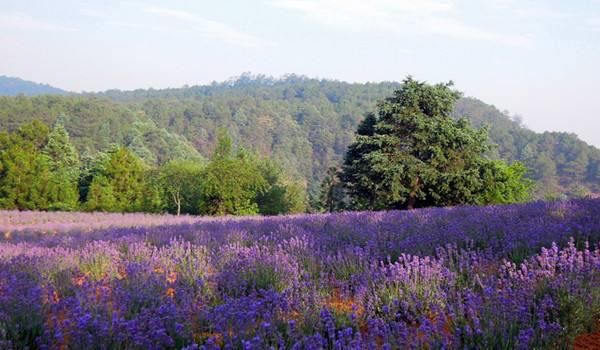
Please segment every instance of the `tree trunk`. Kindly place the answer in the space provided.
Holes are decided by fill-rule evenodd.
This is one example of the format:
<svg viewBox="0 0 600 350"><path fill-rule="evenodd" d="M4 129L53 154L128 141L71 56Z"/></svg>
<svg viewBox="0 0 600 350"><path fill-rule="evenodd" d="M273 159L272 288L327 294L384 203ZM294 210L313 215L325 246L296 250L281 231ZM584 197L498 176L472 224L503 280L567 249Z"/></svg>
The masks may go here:
<svg viewBox="0 0 600 350"><path fill-rule="evenodd" d="M181 206L181 197L179 193L180 192L172 192L172 196L175 203L177 207L177 216L180 216Z"/></svg>

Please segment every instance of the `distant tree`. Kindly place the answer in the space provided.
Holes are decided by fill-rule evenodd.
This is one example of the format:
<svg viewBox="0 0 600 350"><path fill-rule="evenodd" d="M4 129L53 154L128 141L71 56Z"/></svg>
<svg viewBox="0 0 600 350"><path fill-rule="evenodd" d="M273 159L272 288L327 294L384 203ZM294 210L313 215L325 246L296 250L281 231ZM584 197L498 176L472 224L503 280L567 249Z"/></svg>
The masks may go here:
<svg viewBox="0 0 600 350"><path fill-rule="evenodd" d="M284 183L285 189L283 205L283 210L279 213L283 214L294 213L304 213L308 211L308 207L306 185L298 181L289 181Z"/></svg>
<svg viewBox="0 0 600 350"><path fill-rule="evenodd" d="M75 148L71 143L68 133L61 122L57 122L48 135L48 140L41 153L48 159L49 168L51 172L50 181L49 199L51 209L70 210L77 208L79 199L78 186L79 173L80 167L78 154Z"/></svg>
<svg viewBox="0 0 600 350"><path fill-rule="evenodd" d="M487 139L487 129L474 130L465 119L454 120L451 116L455 102L459 99L460 93L452 89L452 83L431 85L408 78L404 82L402 88L378 105L378 114L376 118L370 116L360 125L356 142L350 146L344 164L342 176L349 194L358 209L393 209L478 203L507 202L520 196L518 187L509 182L522 177L519 167L505 168L483 157L490 148ZM485 190L493 184L495 191Z"/></svg>
<svg viewBox="0 0 600 350"><path fill-rule="evenodd" d="M85 209L89 211L99 211L112 212L121 210L117 205L117 201L114 195L112 186L109 180L103 175L99 175L94 177L89 187L87 194L87 199L85 205Z"/></svg>
<svg viewBox="0 0 600 350"><path fill-rule="evenodd" d="M216 145L212 155L212 160L214 161L232 158L233 154L233 142L226 129L219 129L218 132Z"/></svg>
<svg viewBox="0 0 600 350"><path fill-rule="evenodd" d="M87 149L80 158L80 166L78 186L79 190L79 199L81 203L86 202L88 193L92 182L96 176L103 176L106 165L110 156L107 152L98 152L94 153Z"/></svg>
<svg viewBox="0 0 600 350"><path fill-rule="evenodd" d="M0 137L0 207L8 209L33 210L48 210L50 205L49 194L49 185L51 174L49 160L40 152L47 141L49 131L46 125L38 121L33 121L32 123L24 125L12 134L3 133Z"/></svg>
<svg viewBox="0 0 600 350"><path fill-rule="evenodd" d="M150 170L143 162L130 151L122 146L111 150L107 154L94 164L94 168L89 171L93 176L87 191L86 206L87 210L97 210L123 212L131 212L142 211L153 212L162 210L162 204L159 200L160 196L159 189L156 182L151 181Z"/></svg>
<svg viewBox="0 0 600 350"><path fill-rule="evenodd" d="M209 163L203 175L202 194L200 200L200 213L211 215L249 215L258 213L259 209L256 199L257 193L264 191L267 185L265 180L262 176L258 167L252 156L243 150L241 150L234 154L231 139L225 131L220 131L217 146Z"/></svg>
<svg viewBox="0 0 600 350"><path fill-rule="evenodd" d="M496 161L485 161L486 165L480 168L483 173L480 175L483 180L483 192L479 197L478 204L486 204L491 203L500 204L519 203L526 202L532 199L532 192L534 188L534 183L531 179L524 178L528 170L523 164L516 162L509 165L502 161L494 160Z"/></svg>
<svg viewBox="0 0 600 350"><path fill-rule="evenodd" d="M340 170L336 167L330 167L322 183L318 206L319 210L327 212L334 212L343 210L347 208L347 198L344 187L344 183L340 179Z"/></svg>
<svg viewBox="0 0 600 350"><path fill-rule="evenodd" d="M167 203L164 198L164 193L159 170L153 167L147 167L143 179L143 185L139 194L139 199L137 203L136 211L154 213L163 213L167 208Z"/></svg>
<svg viewBox="0 0 600 350"><path fill-rule="evenodd" d="M185 160L173 160L164 164L159 171L159 183L165 194L164 202L169 204L167 208L178 215L182 212L188 214L198 214L198 204L200 200L201 192L203 166L199 163L195 161Z"/></svg>
<svg viewBox="0 0 600 350"><path fill-rule="evenodd" d="M259 213L265 215L274 215L292 213L300 213L306 211L306 189L297 181L287 179L282 168L275 162L269 159L257 160L258 164L259 170L266 183L265 189L257 194L256 201L259 209Z"/></svg>

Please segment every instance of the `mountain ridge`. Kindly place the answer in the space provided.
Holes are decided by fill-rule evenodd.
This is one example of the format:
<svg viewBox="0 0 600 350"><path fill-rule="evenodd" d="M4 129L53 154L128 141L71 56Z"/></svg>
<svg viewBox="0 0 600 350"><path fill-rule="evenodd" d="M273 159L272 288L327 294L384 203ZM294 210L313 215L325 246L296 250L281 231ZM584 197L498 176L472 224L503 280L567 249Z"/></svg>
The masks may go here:
<svg viewBox="0 0 600 350"><path fill-rule="evenodd" d="M28 96L34 96L46 94L53 94L62 95L69 94L70 92L50 85L48 84L38 83L16 77L12 77L1 75L0 78L0 95L5 96L16 96L20 94Z"/></svg>

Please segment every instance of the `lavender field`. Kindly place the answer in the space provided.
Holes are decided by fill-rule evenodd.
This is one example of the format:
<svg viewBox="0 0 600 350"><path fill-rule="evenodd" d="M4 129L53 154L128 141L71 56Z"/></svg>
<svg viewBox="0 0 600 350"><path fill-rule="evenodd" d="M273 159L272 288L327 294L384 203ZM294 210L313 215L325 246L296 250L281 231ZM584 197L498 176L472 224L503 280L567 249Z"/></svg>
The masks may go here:
<svg viewBox="0 0 600 350"><path fill-rule="evenodd" d="M537 349L569 348L577 335L597 331L600 303L600 200L585 200L488 207L464 207L424 210L220 219L142 215L12 212L0 212L0 347L4 349L271 349Z"/></svg>

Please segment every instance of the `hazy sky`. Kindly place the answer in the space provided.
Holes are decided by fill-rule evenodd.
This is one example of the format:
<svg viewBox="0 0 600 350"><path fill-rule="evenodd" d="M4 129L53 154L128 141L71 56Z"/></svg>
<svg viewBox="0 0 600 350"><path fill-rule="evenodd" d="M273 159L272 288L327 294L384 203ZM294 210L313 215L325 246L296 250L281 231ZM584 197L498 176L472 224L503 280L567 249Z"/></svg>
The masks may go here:
<svg viewBox="0 0 600 350"><path fill-rule="evenodd" d="M537 131L550 130L575 132L586 141L600 147L600 68L600 0L343 0L99 1L66 0L40 1L0 1L0 75L16 76L74 91L94 91L115 88L122 89L176 87L224 80L247 71L277 76L290 73L349 81L402 80L408 73L418 79L433 82L453 80L464 93L523 116L526 125Z"/></svg>

